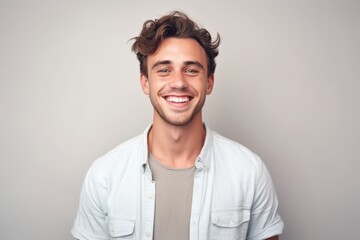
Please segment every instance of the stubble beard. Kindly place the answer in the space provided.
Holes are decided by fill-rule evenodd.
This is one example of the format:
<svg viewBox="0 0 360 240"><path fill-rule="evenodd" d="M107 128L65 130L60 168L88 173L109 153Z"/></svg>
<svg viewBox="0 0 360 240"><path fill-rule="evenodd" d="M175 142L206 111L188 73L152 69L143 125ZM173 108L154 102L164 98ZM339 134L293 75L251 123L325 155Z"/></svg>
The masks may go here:
<svg viewBox="0 0 360 240"><path fill-rule="evenodd" d="M190 114L188 113L182 113L180 112L167 114L160 105L157 101L150 96L150 100L153 107L162 120L166 122L168 124L179 127L183 127L189 125L200 112L204 106L206 97L205 96L201 99L200 100ZM174 114L176 116L168 116Z"/></svg>

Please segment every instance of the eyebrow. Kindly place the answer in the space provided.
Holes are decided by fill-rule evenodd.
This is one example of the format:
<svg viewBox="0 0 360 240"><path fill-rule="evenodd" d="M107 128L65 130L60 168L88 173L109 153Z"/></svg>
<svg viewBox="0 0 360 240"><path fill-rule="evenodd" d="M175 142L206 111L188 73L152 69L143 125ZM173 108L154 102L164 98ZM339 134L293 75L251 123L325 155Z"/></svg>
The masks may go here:
<svg viewBox="0 0 360 240"><path fill-rule="evenodd" d="M184 64L187 66L191 65L195 65L200 68L204 70L204 67L200 62L196 61L186 61Z"/></svg>
<svg viewBox="0 0 360 240"><path fill-rule="evenodd" d="M161 60L156 62L152 65L151 69L155 69L157 66L162 65L168 65L172 63L172 61L168 60ZM203 69L204 69L204 67L200 62L196 61L185 61L184 64L186 66L195 65L200 68Z"/></svg>
<svg viewBox="0 0 360 240"><path fill-rule="evenodd" d="M162 65L168 65L172 63L170 60L161 60L163 61L159 61L155 62L151 68L152 70L156 68L157 66Z"/></svg>

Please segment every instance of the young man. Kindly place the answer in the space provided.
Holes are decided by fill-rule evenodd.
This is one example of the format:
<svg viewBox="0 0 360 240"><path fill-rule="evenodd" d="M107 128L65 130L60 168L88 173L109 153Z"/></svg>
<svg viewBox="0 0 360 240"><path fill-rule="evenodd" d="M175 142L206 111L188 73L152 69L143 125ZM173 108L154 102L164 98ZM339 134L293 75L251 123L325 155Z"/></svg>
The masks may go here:
<svg viewBox="0 0 360 240"><path fill-rule="evenodd" d="M209 129L202 121L202 109L206 96L210 94L214 84L215 58L218 54L219 36L213 42L208 31L200 28L183 13L174 12L154 21L150 20L144 23L140 36L136 37L132 49L136 53L140 63L140 78L143 91L149 96L154 109L153 123L143 134L124 143L93 163L87 175L83 186L78 213L72 232L73 236L78 239L112 239L197 240L220 239L229 240L234 239L243 240L277 239L283 228L283 223L277 212L278 202L270 176L262 161L253 153L239 144L223 137Z"/></svg>

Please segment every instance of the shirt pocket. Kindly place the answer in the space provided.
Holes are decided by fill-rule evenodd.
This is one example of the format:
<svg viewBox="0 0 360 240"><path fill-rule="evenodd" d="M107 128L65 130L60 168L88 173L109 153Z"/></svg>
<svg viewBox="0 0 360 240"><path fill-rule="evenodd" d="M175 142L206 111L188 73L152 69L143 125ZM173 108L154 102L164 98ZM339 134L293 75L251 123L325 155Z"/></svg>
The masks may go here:
<svg viewBox="0 0 360 240"><path fill-rule="evenodd" d="M116 218L109 218L109 222L108 224L110 239L135 239L135 232L134 234L135 226L135 221L130 219Z"/></svg>
<svg viewBox="0 0 360 240"><path fill-rule="evenodd" d="M246 208L240 208L236 209L222 210L211 211L211 239L214 240L232 240L230 239L242 240L246 239L247 230L250 217L250 210Z"/></svg>

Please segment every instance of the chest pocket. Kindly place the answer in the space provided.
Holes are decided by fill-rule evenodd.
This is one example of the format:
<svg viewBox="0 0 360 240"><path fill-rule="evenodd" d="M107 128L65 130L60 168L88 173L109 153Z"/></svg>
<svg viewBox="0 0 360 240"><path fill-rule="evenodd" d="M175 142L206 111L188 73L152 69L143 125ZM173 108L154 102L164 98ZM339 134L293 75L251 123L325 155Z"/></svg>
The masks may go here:
<svg viewBox="0 0 360 240"><path fill-rule="evenodd" d="M234 239L239 240L245 240L246 238L247 230L250 217L250 210L243 208L238 209L222 210L212 211L211 216L211 240L230 240Z"/></svg>
<svg viewBox="0 0 360 240"><path fill-rule="evenodd" d="M135 230L135 221L129 219L113 218L109 218L108 229L109 227L109 235L112 237L109 239L135 239L134 228Z"/></svg>

